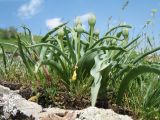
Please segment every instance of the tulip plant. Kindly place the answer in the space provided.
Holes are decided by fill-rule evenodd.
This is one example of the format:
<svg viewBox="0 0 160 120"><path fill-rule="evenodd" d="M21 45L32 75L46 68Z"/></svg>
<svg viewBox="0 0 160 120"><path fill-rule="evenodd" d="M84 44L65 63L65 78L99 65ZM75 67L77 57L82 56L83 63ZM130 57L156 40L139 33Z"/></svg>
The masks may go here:
<svg viewBox="0 0 160 120"><path fill-rule="evenodd" d="M99 31L95 29L96 19L95 14L90 14L90 17L88 19L89 31L86 31L83 27L80 18L77 18L75 24L73 28L67 26L67 22L55 28L49 32L43 37L39 43L35 43L35 42L31 34L30 30L25 27L24 29L28 31L30 37L28 42L24 42L19 36L18 39L18 46L21 57L28 70L32 77L34 85L41 85L54 93L56 89L56 84L57 78L64 85L70 94L77 96L88 92L88 90L91 90L91 101L93 106L95 106L97 98L106 98L108 90L108 88L116 88L118 83L117 98L117 103L120 104L126 91L129 86L129 83L139 75L148 72L153 73L160 74L160 65L155 65L145 64L141 62L143 58L152 53L160 50L160 47L154 49L138 56L138 57L134 55L136 46L138 45L137 42L140 39L141 35L138 35L135 39L130 39L129 32L130 26L125 24L121 24L108 30L102 37L99 32Z"/></svg>

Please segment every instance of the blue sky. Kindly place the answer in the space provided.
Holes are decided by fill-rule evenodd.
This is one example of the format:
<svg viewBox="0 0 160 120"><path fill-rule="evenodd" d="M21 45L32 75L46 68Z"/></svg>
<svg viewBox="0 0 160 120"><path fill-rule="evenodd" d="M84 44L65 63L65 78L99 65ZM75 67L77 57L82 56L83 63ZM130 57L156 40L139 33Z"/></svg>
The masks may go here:
<svg viewBox="0 0 160 120"><path fill-rule="evenodd" d="M50 29L63 22L68 21L70 25L73 23L76 16L80 16L81 17L84 24L86 24L88 15L91 12L95 14L97 18L97 22L96 27L97 28L103 33L107 30L107 22L109 17L112 16L110 23L111 26L116 25L121 21L123 21L131 25L135 28L137 32L140 31L143 26L147 20L151 19L151 10L153 9L157 9L158 11L156 14L156 16L153 21L152 27L150 27L149 31L153 31L157 36L160 32L160 11L160 0L129 0L129 4L128 5L124 11L122 11L122 7L126 1L127 0L0 0L0 27L2 28L6 28L10 26L14 26L19 28L21 25L25 25L29 27L34 34L44 34Z"/></svg>

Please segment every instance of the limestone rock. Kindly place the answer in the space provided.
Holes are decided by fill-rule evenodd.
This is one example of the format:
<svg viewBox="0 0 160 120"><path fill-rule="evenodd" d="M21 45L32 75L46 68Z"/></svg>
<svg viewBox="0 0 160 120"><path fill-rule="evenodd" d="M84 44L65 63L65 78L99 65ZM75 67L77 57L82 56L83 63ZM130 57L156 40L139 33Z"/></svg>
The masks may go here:
<svg viewBox="0 0 160 120"><path fill-rule="evenodd" d="M10 89L1 85L0 86L0 92L1 96L3 94L9 94L10 90Z"/></svg>
<svg viewBox="0 0 160 120"><path fill-rule="evenodd" d="M132 118L126 115L120 115L114 112L113 110L109 109L102 109L94 107L88 107L88 108L81 110L67 110L56 108L49 108L44 110L47 112L44 112L40 113L39 119L42 120L132 120ZM70 119L67 118L71 117L70 118Z"/></svg>
<svg viewBox="0 0 160 120"><path fill-rule="evenodd" d="M42 107L36 103L28 101L20 96L20 95L13 91L8 89L8 88L1 86L0 85L0 90L2 94L0 98L1 99L0 104L0 106L3 106L3 111L5 119L8 119L11 115L14 116L16 115L18 111L19 111L29 117L32 116L33 116L33 117L38 119L38 114L42 111Z"/></svg>
<svg viewBox="0 0 160 120"><path fill-rule="evenodd" d="M102 109L94 107L90 107L86 109L85 109L81 111L80 110L79 116L80 117L75 120L132 120L132 118L126 115L120 115L114 112L113 110L109 109Z"/></svg>

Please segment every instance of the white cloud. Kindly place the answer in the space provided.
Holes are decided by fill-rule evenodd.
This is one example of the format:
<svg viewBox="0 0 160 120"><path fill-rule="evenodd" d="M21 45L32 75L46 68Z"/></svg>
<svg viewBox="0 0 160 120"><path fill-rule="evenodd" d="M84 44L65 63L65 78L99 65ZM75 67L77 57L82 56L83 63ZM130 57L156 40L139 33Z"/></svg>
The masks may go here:
<svg viewBox="0 0 160 120"><path fill-rule="evenodd" d="M83 23L87 22L89 17L91 13L87 13L80 16L75 17L78 18L79 17L82 23Z"/></svg>
<svg viewBox="0 0 160 120"><path fill-rule="evenodd" d="M30 0L29 3L26 3L21 6L20 7L18 10L18 16L22 18L30 18L39 12L39 9L42 4L43 0Z"/></svg>
<svg viewBox="0 0 160 120"><path fill-rule="evenodd" d="M46 20L46 26L50 29L52 29L62 24L63 24L62 19L63 18L54 18Z"/></svg>

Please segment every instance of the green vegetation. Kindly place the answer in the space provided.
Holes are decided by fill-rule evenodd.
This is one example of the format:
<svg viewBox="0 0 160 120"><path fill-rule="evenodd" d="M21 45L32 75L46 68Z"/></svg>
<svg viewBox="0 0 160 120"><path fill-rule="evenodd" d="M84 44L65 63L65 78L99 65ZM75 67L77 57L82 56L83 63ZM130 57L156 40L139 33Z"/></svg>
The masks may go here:
<svg viewBox="0 0 160 120"><path fill-rule="evenodd" d="M95 106L97 99L101 99L106 100L108 96L111 96L112 103L125 107L135 113L139 119L160 119L160 97L160 83L159 79L160 71L160 65L158 61L160 57L157 55L148 61L147 56L151 55L159 50L160 50L160 47L154 48L145 52L137 52L136 48L143 39L141 33L134 38L130 37L129 29L131 29L131 26L125 24L121 24L108 30L102 37L99 32L95 30L96 18L92 13L88 21L89 27L89 31L87 31L82 27L82 23L78 17L74 26L75 27L67 27L67 22L55 28L49 32L43 37L33 37L30 30L24 26L25 34L17 36L16 42L0 42L2 52L2 56L0 70L3 78L8 79L15 75L13 80L20 79L24 82L31 83L33 88L35 89L41 86L47 90L49 96L52 97L57 94L60 86L58 86L59 83L66 88L68 93L74 98L90 96L92 105ZM12 46L14 51L10 58L6 53L7 46ZM21 73L16 77L17 71ZM14 67L15 71L12 71ZM17 57L15 57L17 53Z"/></svg>

